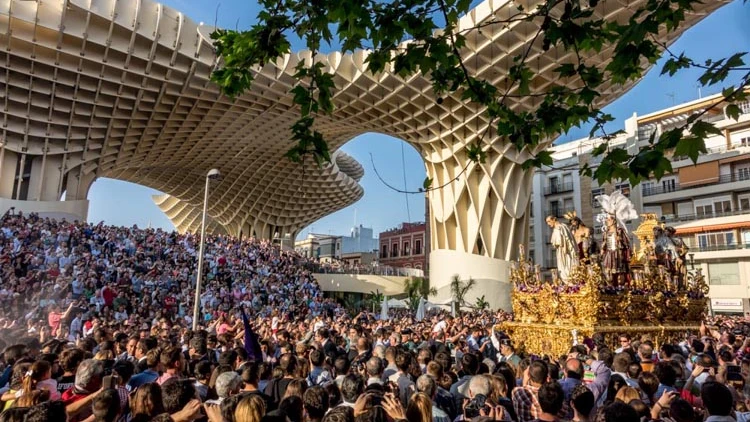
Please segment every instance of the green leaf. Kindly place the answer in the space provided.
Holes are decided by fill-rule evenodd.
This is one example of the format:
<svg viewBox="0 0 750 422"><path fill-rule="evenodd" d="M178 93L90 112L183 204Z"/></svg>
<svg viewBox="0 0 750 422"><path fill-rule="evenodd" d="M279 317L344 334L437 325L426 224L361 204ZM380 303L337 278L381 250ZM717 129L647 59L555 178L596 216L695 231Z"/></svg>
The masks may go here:
<svg viewBox="0 0 750 422"><path fill-rule="evenodd" d="M684 137L676 146L674 154L677 156L686 156L690 158L695 164L698 158L701 153L706 153L707 151L705 145L704 139L698 137L692 136Z"/></svg>
<svg viewBox="0 0 750 422"><path fill-rule="evenodd" d="M725 114L730 118L736 121L740 119L739 118L742 112L739 106L735 104L730 104L725 107Z"/></svg>
<svg viewBox="0 0 750 422"><path fill-rule="evenodd" d="M673 76L681 69L689 68L692 64L692 61L685 57L683 52L676 58L671 58L665 62L661 72L661 76L667 73L671 76Z"/></svg>

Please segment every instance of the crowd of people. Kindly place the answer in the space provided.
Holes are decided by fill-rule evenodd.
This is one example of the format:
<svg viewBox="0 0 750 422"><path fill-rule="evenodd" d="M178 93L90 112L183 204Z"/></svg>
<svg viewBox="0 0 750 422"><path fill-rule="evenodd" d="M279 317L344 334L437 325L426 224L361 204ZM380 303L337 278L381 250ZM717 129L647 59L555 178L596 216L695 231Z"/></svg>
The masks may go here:
<svg viewBox="0 0 750 422"><path fill-rule="evenodd" d="M418 321L412 312L398 311L385 320L365 311L355 315L324 296L302 259L291 252L283 252L267 241L213 236L208 239L199 329L194 331L191 308L197 256L196 237L150 229L124 228L51 220L32 215L4 215L0 229L0 400L4 407L0 421L106 422L163 421L258 422L262 421L325 422L435 421L594 422L674 421L679 422L744 422L750 419L745 398L750 398L750 326L740 319L709 320L706 327L672 343L655 344L651 338L622 335L616 348L598 334L572 347L565 356L529 356L516 350L513 340L495 327L508 316L505 312L473 311L452 316L439 310Z"/></svg>

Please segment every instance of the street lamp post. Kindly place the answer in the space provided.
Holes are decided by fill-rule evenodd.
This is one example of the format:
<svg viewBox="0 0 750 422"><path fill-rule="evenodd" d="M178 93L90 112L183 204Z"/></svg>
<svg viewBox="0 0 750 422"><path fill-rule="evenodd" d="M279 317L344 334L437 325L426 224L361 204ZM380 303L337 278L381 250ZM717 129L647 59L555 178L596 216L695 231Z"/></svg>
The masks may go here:
<svg viewBox="0 0 750 422"><path fill-rule="evenodd" d="M202 214L201 233L199 249L198 265L196 283L196 287L193 314L193 331L197 331L200 314L200 301L201 287L203 275L203 265L204 249L206 224L207 206L209 191L209 184L210 180L219 178L220 174L219 170L214 168L209 171L206 176L204 198L203 210Z"/></svg>

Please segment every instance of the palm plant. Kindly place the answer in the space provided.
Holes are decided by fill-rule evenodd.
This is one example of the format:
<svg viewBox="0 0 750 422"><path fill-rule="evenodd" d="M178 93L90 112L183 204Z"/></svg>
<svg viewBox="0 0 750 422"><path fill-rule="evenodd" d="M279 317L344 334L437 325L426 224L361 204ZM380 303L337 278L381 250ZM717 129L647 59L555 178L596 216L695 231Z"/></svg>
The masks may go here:
<svg viewBox="0 0 750 422"><path fill-rule="evenodd" d="M469 291L476 285L476 281L471 277L466 281L460 280L459 275L454 275L451 282L450 287L453 299L454 299L457 305L457 309L460 310L461 306L465 303L465 298Z"/></svg>
<svg viewBox="0 0 750 422"><path fill-rule="evenodd" d="M382 303L385 298L385 295L378 290L376 289L375 293L371 291L369 294L369 299L368 297L373 313L377 309L379 309Z"/></svg>
<svg viewBox="0 0 750 422"><path fill-rule="evenodd" d="M404 292L408 298L415 297L422 297L426 298L429 296L436 295L437 293L436 288L430 287L428 279L423 277L410 277L405 280L404 285Z"/></svg>
<svg viewBox="0 0 750 422"><path fill-rule="evenodd" d="M488 304L490 303L485 300L485 295L481 295L483 296L477 298L476 300L475 307L479 309L479 310L483 310L488 309L490 305Z"/></svg>

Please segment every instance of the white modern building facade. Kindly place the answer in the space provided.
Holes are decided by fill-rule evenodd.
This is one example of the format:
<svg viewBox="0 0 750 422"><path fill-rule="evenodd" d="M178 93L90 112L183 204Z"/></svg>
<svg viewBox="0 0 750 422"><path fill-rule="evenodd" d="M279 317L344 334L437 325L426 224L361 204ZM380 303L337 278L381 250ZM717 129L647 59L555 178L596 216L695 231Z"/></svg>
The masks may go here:
<svg viewBox="0 0 750 422"><path fill-rule="evenodd" d="M673 172L658 180L649 180L633 187L627 182L599 185L592 179L579 177L580 168L586 163L595 168L598 163L591 155L592 149L603 141L599 139L586 139L555 146L555 165L537 172L534 176L530 254L536 263L547 269L556 267L554 250L549 243L550 231L543 220L548 214L560 217L572 210L590 227L601 233L595 218L601 211L594 197L619 189L627 194L641 213L654 213L665 224L673 227L690 248L691 264L702 268L709 280L712 311L720 313L742 313L750 310L750 187L750 103L740 103L742 114L738 121L725 117L720 96L712 96L641 116L634 115L625 122L624 133L610 141L610 145L626 148L632 153L646 145L650 136L683 124L691 114L713 106L705 118L721 129L723 135L710 137L706 142L707 153L701 154L696 165L685 157L670 156ZM631 230L639 225L636 220L628 225Z"/></svg>

